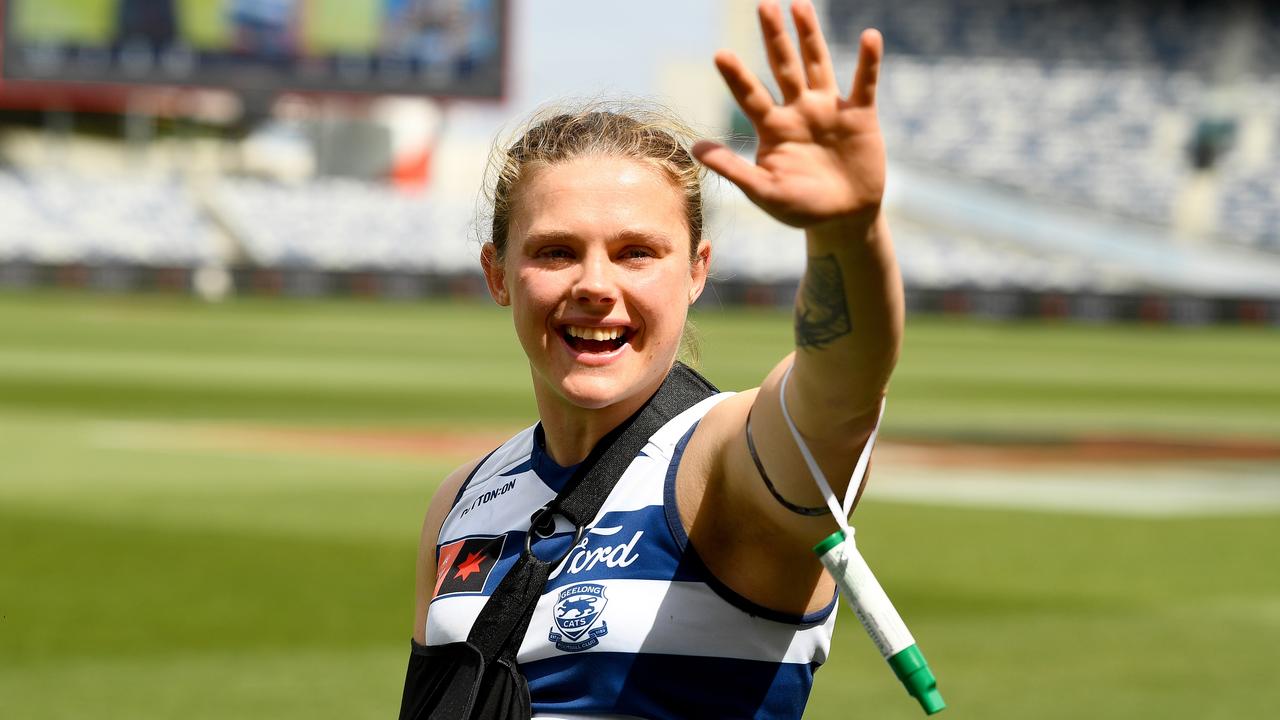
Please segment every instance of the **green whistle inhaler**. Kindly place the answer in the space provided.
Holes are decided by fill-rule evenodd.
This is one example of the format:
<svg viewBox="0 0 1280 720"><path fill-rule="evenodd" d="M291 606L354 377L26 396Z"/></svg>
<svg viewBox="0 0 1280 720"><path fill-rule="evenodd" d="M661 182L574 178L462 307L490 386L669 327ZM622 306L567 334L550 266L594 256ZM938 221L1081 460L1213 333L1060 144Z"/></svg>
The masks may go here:
<svg viewBox="0 0 1280 720"><path fill-rule="evenodd" d="M917 699L928 716L935 714L947 707L937 688L936 679L903 621L856 547L853 528L846 522L858 495L850 490L862 488L885 407L882 401L877 421L856 464L843 504L838 500L790 415L787 406L787 384L795 365L791 365L782 375L779 392L782 415L815 482L823 493L827 505L840 529L816 545L813 549L848 601L874 643L911 696Z"/></svg>
<svg viewBox="0 0 1280 720"><path fill-rule="evenodd" d="M851 527L848 532L840 529L814 547L814 551L836 582L870 637L910 695L919 702L927 715L934 715L947 707L937 687L936 678L900 616L857 549Z"/></svg>

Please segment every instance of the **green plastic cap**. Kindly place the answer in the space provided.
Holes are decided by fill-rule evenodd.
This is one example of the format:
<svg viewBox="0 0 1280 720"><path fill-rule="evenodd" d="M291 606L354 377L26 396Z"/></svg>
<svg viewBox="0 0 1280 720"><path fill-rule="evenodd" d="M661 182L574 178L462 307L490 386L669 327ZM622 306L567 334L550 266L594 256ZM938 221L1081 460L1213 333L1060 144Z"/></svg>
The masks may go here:
<svg viewBox="0 0 1280 720"><path fill-rule="evenodd" d="M813 551L820 557L824 555L830 550L844 541L846 536L844 530L838 530L814 546Z"/></svg>
<svg viewBox="0 0 1280 720"><path fill-rule="evenodd" d="M918 700L927 715L933 715L945 709L946 704L937 688L936 679L916 644L914 644L889 658L888 662L895 674L905 686L909 694Z"/></svg>

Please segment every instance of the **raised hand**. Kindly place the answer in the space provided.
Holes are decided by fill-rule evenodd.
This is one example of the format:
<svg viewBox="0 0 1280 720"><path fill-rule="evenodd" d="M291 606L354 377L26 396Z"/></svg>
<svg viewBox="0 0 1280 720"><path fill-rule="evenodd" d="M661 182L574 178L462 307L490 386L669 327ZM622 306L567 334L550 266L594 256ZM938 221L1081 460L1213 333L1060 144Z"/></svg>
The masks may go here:
<svg viewBox="0 0 1280 720"><path fill-rule="evenodd" d="M783 97L777 104L766 87L731 50L718 51L714 60L737 102L754 127L758 140L756 162L750 163L716 142L702 141L693 146L694 155L708 167L737 185L751 200L775 218L791 226L807 228L842 220L869 224L879 213L885 182L885 150L876 115L875 94L884 41L876 29L862 32L857 68L849 97L841 97L826 44L811 0L795 0L791 7L799 41L799 53L786 31L782 10L776 0L765 0L759 4L759 17L770 66Z"/></svg>

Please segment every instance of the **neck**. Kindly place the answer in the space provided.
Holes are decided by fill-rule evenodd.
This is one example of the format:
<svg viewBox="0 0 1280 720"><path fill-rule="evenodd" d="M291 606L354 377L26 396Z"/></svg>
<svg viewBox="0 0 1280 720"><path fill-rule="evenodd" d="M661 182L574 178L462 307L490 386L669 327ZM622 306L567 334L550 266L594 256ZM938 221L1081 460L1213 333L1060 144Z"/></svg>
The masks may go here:
<svg viewBox="0 0 1280 720"><path fill-rule="evenodd" d="M616 428L639 409L661 386L661 378L658 384L649 390L602 408L585 408L574 405L558 394L535 381L535 397L546 444L546 450L557 464L567 467L582 462L605 435Z"/></svg>

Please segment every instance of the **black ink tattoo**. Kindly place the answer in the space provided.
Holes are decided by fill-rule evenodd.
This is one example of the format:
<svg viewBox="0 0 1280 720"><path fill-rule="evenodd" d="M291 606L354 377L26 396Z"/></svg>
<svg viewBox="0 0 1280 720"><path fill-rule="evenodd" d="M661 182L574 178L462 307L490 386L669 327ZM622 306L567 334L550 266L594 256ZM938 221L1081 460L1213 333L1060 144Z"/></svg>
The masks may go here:
<svg viewBox="0 0 1280 720"><path fill-rule="evenodd" d="M795 312L795 335L797 347L821 349L841 337L851 332L851 322L848 310L841 269L833 253L820 257L809 257L800 298Z"/></svg>

